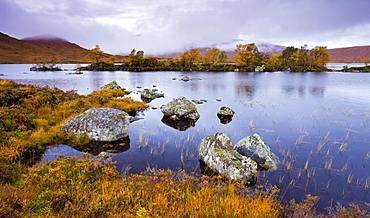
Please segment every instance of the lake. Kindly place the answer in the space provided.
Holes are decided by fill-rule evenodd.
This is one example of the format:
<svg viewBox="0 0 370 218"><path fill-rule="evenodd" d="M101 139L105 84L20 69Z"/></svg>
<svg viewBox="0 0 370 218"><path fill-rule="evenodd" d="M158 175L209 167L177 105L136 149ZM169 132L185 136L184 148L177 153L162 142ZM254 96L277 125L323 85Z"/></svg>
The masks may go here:
<svg viewBox="0 0 370 218"><path fill-rule="evenodd" d="M10 65L2 64L0 68L1 78L25 84L54 87L64 90L76 90L80 94L88 94L105 84L114 80L121 86L133 91L131 97L140 101L139 91L145 88L155 88L165 93L165 97L153 100L146 111L138 114L139 120L131 123L129 132L130 146L118 153L114 153L112 158L120 172L129 169L132 174L144 171L147 167L201 173L196 148L204 137L219 132L225 132L234 144L244 137L258 133L280 159L278 170L259 172L258 184L265 185L269 184L276 185L280 190L279 197L283 200L295 199L300 202L307 193L320 197L319 209L339 204L346 205L350 202L361 204L370 201L369 193L370 181L370 74L366 73L314 72L300 73L277 72L267 73L237 72L84 72L80 75L67 74L74 71L48 72L29 72L30 65ZM180 96L184 96L188 99L207 100L204 104L196 105L201 117L195 124L181 131L161 121L163 116L159 107ZM82 155L80 152L66 145L50 146L42 160L51 160L60 155ZM231 122L222 125L216 114L223 105L231 107L236 113ZM185 82L179 80L184 76L189 76L191 81ZM62 68L72 69L74 65L63 64Z"/></svg>

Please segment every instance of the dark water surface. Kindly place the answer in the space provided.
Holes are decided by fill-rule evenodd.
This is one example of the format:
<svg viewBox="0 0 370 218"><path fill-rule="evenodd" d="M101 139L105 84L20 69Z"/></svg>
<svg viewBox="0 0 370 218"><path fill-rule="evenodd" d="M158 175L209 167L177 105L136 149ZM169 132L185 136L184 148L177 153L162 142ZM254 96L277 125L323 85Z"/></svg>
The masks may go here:
<svg viewBox="0 0 370 218"><path fill-rule="evenodd" d="M149 109L139 115L142 119L130 124L130 146L128 150L112 155L119 171L130 165L132 174L143 171L147 166L175 170L184 169L188 172L200 172L196 148L205 136L221 132L228 134L234 144L241 139L255 133L259 134L279 158L281 163L276 171L259 172L259 184L271 183L280 189L280 197L287 200L294 198L299 201L307 194L316 195L321 198L319 207L322 208L339 203L345 205L349 202L370 203L369 191L370 187L370 74L362 73L336 73L332 72L322 73L297 73L277 72L271 73L215 72L85 72L81 75L67 75L71 71L55 72L29 72L30 65L0 65L1 79L7 79L26 84L55 87L65 90L75 89L81 94L88 94L114 79L121 86L133 91L132 98L140 100L137 91L154 86L165 93L165 98L156 99L150 103ZM162 114L160 110L151 108L159 107L180 96L184 96L188 99L207 99L206 103L197 106L200 116L194 127L190 127L183 131L178 130L162 122ZM80 155L80 152L65 145L50 147L42 160L52 159L61 154L68 155ZM216 115L220 107L225 105L232 108L237 113L229 124L222 124ZM189 82L180 81L181 75L191 77ZM63 65L64 68L72 69L74 65Z"/></svg>

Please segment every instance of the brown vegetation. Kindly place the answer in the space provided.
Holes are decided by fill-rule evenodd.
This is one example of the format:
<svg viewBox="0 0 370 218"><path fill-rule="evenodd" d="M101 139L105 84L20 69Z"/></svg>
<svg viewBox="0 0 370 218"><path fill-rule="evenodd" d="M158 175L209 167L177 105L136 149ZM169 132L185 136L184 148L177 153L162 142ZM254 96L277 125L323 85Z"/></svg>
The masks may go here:
<svg viewBox="0 0 370 218"><path fill-rule="evenodd" d="M83 48L78 45L59 38L40 39L32 38L20 40L9 36L0 32L0 63L10 63L14 64L27 63L37 63L43 61L50 62L54 61L58 61L64 63L87 63L91 62L91 58L89 55L89 50ZM107 61L112 55L104 53L101 60ZM119 56L115 60L121 62L128 58L123 56Z"/></svg>
<svg viewBox="0 0 370 218"><path fill-rule="evenodd" d="M370 60L370 46L355 46L357 47L340 48L332 49L328 49L328 53L330 54L330 62L333 63L340 63L345 62L343 63L350 62L362 62L365 60Z"/></svg>

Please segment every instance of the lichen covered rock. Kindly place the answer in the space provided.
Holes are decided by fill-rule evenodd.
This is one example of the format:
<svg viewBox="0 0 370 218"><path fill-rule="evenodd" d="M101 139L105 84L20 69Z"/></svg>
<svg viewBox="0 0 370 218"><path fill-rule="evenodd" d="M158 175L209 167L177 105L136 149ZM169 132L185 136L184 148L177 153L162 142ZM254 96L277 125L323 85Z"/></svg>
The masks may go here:
<svg viewBox="0 0 370 218"><path fill-rule="evenodd" d="M163 114L168 117L175 120L178 119L185 119L198 120L200 116L198 112L195 104L188 100L184 97L180 97L178 98L173 100L166 104L161 106L160 108Z"/></svg>
<svg viewBox="0 0 370 218"><path fill-rule="evenodd" d="M102 91L104 89L110 89L117 90L122 89L122 87L118 85L116 81L112 81L112 82L106 84L101 87Z"/></svg>
<svg viewBox="0 0 370 218"><path fill-rule="evenodd" d="M128 136L128 132L130 116L125 112L117 109L109 108L90 108L88 110L64 123L61 127L64 131L73 133L76 137L82 134L86 134L87 137L94 141L116 141L127 136Z"/></svg>
<svg viewBox="0 0 370 218"><path fill-rule="evenodd" d="M198 148L198 153L201 160L211 169L225 178L239 181L243 181L248 182L255 179L257 175L257 163L250 158L242 155L235 151L232 145L228 136L222 133L216 133L215 135L205 137L202 141Z"/></svg>
<svg viewBox="0 0 370 218"><path fill-rule="evenodd" d="M153 99L157 98L164 97L164 93L161 91L156 90L158 89L145 89L141 91L141 98L146 99Z"/></svg>
<svg viewBox="0 0 370 218"><path fill-rule="evenodd" d="M233 116L235 113L235 111L229 107L225 106L222 106L218 112L217 111L217 115L224 116Z"/></svg>
<svg viewBox="0 0 370 218"><path fill-rule="evenodd" d="M265 143L258 134L254 134L254 135L246 137L241 140L236 144L235 143L234 149L239 153L245 156L252 157L250 158L257 162L260 167L265 170L273 170L277 168L277 158L271 151L270 147L265 144Z"/></svg>

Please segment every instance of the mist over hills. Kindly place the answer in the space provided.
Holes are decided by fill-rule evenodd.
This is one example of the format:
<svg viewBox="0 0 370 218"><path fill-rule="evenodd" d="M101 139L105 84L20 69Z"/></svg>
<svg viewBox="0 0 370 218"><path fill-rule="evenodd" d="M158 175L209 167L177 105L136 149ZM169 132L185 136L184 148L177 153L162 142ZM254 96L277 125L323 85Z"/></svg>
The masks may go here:
<svg viewBox="0 0 370 218"><path fill-rule="evenodd" d="M55 36L47 35L23 38L24 39L17 39L0 32L0 63L10 63L14 64L27 63L35 63L43 61L51 61L56 60L65 63L88 63L92 61L88 54L89 50L67 40ZM370 46L357 46L355 47L328 49L331 58L330 62L360 62L366 59L370 59ZM278 45L268 44L257 44L259 51L268 54L277 54L282 52L286 47ZM173 58L178 56L183 52L181 51L172 53L159 55L155 55L155 57L164 58ZM228 58L232 59L236 52L232 50L227 52ZM118 56L117 62L126 61L128 57L126 56ZM102 60L106 60L113 55L105 53ZM197 48L203 53L210 48Z"/></svg>

